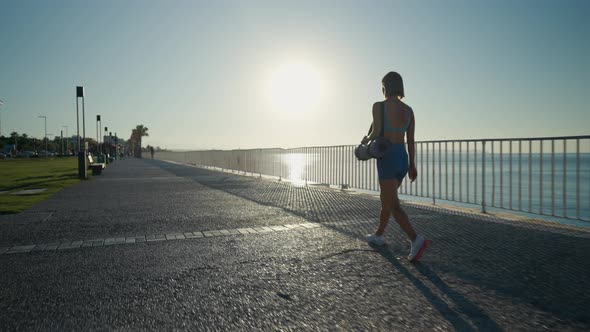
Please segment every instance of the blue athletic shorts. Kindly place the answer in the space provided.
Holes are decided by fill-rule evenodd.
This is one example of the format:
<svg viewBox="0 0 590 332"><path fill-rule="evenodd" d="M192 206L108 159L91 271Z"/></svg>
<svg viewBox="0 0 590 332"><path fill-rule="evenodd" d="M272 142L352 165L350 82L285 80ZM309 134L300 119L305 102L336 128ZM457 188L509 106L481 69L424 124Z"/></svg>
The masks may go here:
<svg viewBox="0 0 590 332"><path fill-rule="evenodd" d="M409 168L408 155L404 143L398 143L392 145L389 152L381 159L377 159L377 167L379 180L397 179L401 182L407 174Z"/></svg>

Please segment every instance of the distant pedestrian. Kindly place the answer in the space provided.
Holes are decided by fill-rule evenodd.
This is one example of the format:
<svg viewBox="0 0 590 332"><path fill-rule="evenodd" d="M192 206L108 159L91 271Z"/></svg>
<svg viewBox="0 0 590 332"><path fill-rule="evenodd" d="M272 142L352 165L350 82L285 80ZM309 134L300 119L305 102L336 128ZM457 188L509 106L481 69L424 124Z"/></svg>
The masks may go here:
<svg viewBox="0 0 590 332"><path fill-rule="evenodd" d="M372 110L373 124L371 133L363 138L361 143L365 144L379 136L383 124L383 136L389 140L392 144L386 155L381 159L376 160L381 194L381 204L380 223L375 233L367 236L367 240L370 244L379 245L385 245L384 232L389 220L391 214L401 228L407 235L411 242L411 248L408 257L410 261L418 261L428 244L427 240L416 232L410 223L406 213L401 207L397 191L405 176L409 173L409 179L413 182L417 177L417 171L415 163L415 146L414 142L415 124L415 118L412 108L401 101L404 96L403 79L397 72L389 72L382 80L382 91L385 97L384 101L374 103ZM403 139L407 137L408 151L407 153Z"/></svg>
<svg viewBox="0 0 590 332"><path fill-rule="evenodd" d="M154 157L154 149L151 145L150 148L150 152L152 161Z"/></svg>

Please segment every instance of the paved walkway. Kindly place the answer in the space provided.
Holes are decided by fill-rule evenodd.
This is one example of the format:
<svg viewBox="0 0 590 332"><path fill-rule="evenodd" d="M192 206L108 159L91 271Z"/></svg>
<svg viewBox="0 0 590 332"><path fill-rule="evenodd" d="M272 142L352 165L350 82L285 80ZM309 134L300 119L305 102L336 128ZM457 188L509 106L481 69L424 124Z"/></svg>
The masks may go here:
<svg viewBox="0 0 590 332"><path fill-rule="evenodd" d="M68 188L20 215L0 216L0 326L6 330L169 329L213 330L494 330L590 330L590 230L532 221L516 221L404 203L413 224L432 241L421 263L411 264L405 258L410 246L393 221L386 234L388 245L380 249L367 246L362 237L374 228L379 209L377 197L323 188L297 186L158 161L130 159L114 162L101 176Z"/></svg>

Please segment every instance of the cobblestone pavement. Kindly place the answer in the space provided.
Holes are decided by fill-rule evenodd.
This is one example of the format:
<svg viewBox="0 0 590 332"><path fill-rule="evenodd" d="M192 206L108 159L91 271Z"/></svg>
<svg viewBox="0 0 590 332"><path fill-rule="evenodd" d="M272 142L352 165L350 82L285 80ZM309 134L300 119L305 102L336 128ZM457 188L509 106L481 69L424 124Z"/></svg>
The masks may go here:
<svg viewBox="0 0 590 332"><path fill-rule="evenodd" d="M364 235L374 229L380 205L377 197L318 187L303 187L159 161L130 159L112 163L101 176L66 189L22 214L0 217L0 330L175 329L206 330L473 330L590 330L590 310L590 229L533 221L516 221L408 203L403 204L414 225L432 241L421 263L406 262L409 243L393 221L387 230L385 247L373 248L364 243Z"/></svg>

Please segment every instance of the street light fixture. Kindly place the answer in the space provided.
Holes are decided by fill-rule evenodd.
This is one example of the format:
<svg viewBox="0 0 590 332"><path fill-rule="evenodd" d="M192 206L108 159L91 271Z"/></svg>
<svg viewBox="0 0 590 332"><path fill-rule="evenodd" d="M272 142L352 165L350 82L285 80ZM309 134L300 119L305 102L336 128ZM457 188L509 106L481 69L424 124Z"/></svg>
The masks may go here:
<svg viewBox="0 0 590 332"><path fill-rule="evenodd" d="M46 158L48 155L48 148L47 131L47 117L45 116L38 116L38 118L44 118L45 126L45 136L46 150L45 148L46 154Z"/></svg>

